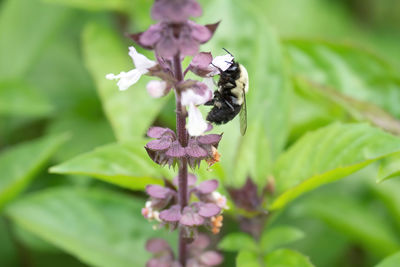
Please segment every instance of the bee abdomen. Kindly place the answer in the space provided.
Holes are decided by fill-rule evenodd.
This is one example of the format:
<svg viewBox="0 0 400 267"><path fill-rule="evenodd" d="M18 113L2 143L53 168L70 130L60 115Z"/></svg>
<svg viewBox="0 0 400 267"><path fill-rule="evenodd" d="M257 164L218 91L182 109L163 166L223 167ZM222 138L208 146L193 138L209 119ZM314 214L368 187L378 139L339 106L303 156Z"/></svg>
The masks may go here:
<svg viewBox="0 0 400 267"><path fill-rule="evenodd" d="M220 104L222 104L220 108L216 106L214 106L208 114L206 119L210 122L217 124L224 124L230 121L239 113L241 109L241 105L232 104L233 109L225 103L223 102Z"/></svg>

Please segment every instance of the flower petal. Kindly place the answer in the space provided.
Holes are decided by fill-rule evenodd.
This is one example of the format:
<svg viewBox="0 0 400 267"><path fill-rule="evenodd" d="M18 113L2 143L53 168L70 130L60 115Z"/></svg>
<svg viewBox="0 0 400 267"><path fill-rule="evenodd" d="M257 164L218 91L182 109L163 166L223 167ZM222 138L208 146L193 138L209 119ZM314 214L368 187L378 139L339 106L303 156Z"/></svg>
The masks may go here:
<svg viewBox="0 0 400 267"><path fill-rule="evenodd" d="M199 258L199 261L206 266L217 266L221 264L223 260L223 259L222 255L214 251L207 251L203 253L202 253Z"/></svg>
<svg viewBox="0 0 400 267"><path fill-rule="evenodd" d="M191 36L196 40L201 43L205 43L206 42L212 37L212 33L210 31L207 27L196 23L192 21L188 21L188 23L191 29Z"/></svg>
<svg viewBox="0 0 400 267"><path fill-rule="evenodd" d="M157 23L157 24L152 25L144 32L140 35L139 39L139 43L143 46L154 47L161 37L161 33L162 29L161 23Z"/></svg>
<svg viewBox="0 0 400 267"><path fill-rule="evenodd" d="M198 213L200 215L207 218L214 216L220 213L221 212L221 208L219 208L216 204L210 203L206 203L202 205L201 205L199 210Z"/></svg>
<svg viewBox="0 0 400 267"><path fill-rule="evenodd" d="M189 245L191 251L192 250L199 250L201 251L205 249L210 243L210 239L207 235L203 234L199 234L197 238Z"/></svg>
<svg viewBox="0 0 400 267"><path fill-rule="evenodd" d="M187 106L191 104L197 105L201 105L205 103L211 99L212 95L212 91L208 90L208 87L199 85L196 90L188 89L182 92L182 97L181 102L182 100L182 105Z"/></svg>
<svg viewBox="0 0 400 267"><path fill-rule="evenodd" d="M216 190L217 189L219 184L217 180L213 179L212 180L208 180L204 181L201 183L196 187L197 191L201 193L202 194L209 194Z"/></svg>
<svg viewBox="0 0 400 267"><path fill-rule="evenodd" d="M174 205L169 208L169 209L161 211L159 216L163 221L170 222L176 222L180 220L182 216L180 210L180 206L178 205Z"/></svg>
<svg viewBox="0 0 400 267"><path fill-rule="evenodd" d="M129 54L131 57L137 69L139 69L143 74L147 73L147 70L152 67L153 67L158 64L156 62L149 59L145 56L137 52L135 48L132 46L130 46L129 49Z"/></svg>
<svg viewBox="0 0 400 267"><path fill-rule="evenodd" d="M201 159L207 157L208 154L206 150L199 146L196 141L191 139L187 147L185 147L186 154L191 157L193 158L197 158Z"/></svg>
<svg viewBox="0 0 400 267"><path fill-rule="evenodd" d="M164 240L162 239L154 238L149 240L148 240L146 244L146 250L152 253L158 253L164 251L171 251L170 245Z"/></svg>
<svg viewBox="0 0 400 267"><path fill-rule="evenodd" d="M168 188L158 185L149 185L147 186L146 187L146 193L150 196L154 198L163 199L167 198L170 196L174 195L175 193L174 191Z"/></svg>
<svg viewBox="0 0 400 267"><path fill-rule="evenodd" d="M162 138L158 139L149 141L146 145L147 148L152 150L155 151L162 151L166 150L171 147L172 142L170 138Z"/></svg>
<svg viewBox="0 0 400 267"><path fill-rule="evenodd" d="M186 126L187 129L189 133L189 135L193 136L197 136L201 135L207 130L208 126L208 125L202 116L202 115L199 109L195 107L195 106L192 102L189 106L188 115L188 122Z"/></svg>
<svg viewBox="0 0 400 267"><path fill-rule="evenodd" d="M143 73L144 72L138 69L134 69L128 72L121 72L120 74L116 75L112 74L108 74L106 75L106 79L111 80L119 80L117 84L117 85L121 91L125 90L127 89L138 81Z"/></svg>
<svg viewBox="0 0 400 267"><path fill-rule="evenodd" d="M167 133L171 135L171 137L175 138L175 134L171 129L167 128L160 127L156 126L152 127L150 127L147 132L147 136L151 138L160 138L165 134Z"/></svg>
<svg viewBox="0 0 400 267"><path fill-rule="evenodd" d="M171 146L166 153L167 156L175 158L180 158L185 156L186 155L185 150L180 144L178 141L174 141Z"/></svg>
<svg viewBox="0 0 400 267"><path fill-rule="evenodd" d="M198 214L190 207L185 207L182 213L182 217L180 219L180 223L187 226L195 226L202 225L204 222L204 218L202 217Z"/></svg>
<svg viewBox="0 0 400 267"><path fill-rule="evenodd" d="M153 80L149 82L148 82L146 86L146 88L149 94L154 98L158 98L164 96L167 88L167 83L164 81Z"/></svg>
<svg viewBox="0 0 400 267"><path fill-rule="evenodd" d="M206 135L200 136L197 138L198 143L205 145L217 145L220 141L222 137L222 135L216 134L210 134Z"/></svg>

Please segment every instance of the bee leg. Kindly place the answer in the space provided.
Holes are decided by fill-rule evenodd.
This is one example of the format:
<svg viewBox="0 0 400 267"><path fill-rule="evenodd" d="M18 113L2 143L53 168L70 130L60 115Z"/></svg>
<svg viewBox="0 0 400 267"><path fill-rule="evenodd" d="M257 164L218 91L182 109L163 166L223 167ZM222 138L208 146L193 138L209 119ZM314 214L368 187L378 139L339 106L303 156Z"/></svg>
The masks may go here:
<svg viewBox="0 0 400 267"><path fill-rule="evenodd" d="M228 107L229 106L232 110L233 112L235 110L233 106L225 99L224 100Z"/></svg>

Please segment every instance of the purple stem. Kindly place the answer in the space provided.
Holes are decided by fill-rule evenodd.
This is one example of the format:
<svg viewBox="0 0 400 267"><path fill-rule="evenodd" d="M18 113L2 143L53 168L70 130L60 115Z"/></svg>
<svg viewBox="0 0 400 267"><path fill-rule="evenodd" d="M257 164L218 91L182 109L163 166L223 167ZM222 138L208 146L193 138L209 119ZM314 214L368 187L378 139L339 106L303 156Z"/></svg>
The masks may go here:
<svg viewBox="0 0 400 267"><path fill-rule="evenodd" d="M185 113L182 106L181 101L181 92L177 89L175 90L176 96L176 128L178 139L180 143L183 147L186 147L188 143L188 134L186 130L186 122ZM178 180L178 196L179 204L182 210L188 203L188 186L187 179L188 176L187 159L183 158L179 163ZM180 229L179 238L179 261L182 266L185 267L186 263L187 245L185 240L184 235L183 229ZM183 81L183 76L181 63L179 54L174 56L173 63L174 75L178 82Z"/></svg>

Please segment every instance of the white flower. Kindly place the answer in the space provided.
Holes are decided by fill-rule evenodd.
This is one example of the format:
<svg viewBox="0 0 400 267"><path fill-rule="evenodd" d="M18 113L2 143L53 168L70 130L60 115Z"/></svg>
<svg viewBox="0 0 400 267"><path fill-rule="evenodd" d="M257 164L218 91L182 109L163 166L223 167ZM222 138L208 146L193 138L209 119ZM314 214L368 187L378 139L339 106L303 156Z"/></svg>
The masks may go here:
<svg viewBox="0 0 400 267"><path fill-rule="evenodd" d="M226 210L230 208L227 205L227 201L226 197L219 193L220 192L215 191L211 193L216 205L222 209L224 209Z"/></svg>
<svg viewBox="0 0 400 267"><path fill-rule="evenodd" d="M188 107L188 122L186 126L190 136L198 136L203 134L208 128L208 123L204 119L200 111L195 105L201 105L205 103L211 99L213 94L212 90L206 86L205 88L197 89L199 90L188 89L182 92L182 98L181 100L183 105Z"/></svg>
<svg viewBox="0 0 400 267"><path fill-rule="evenodd" d="M164 96L167 88L167 83L164 81L153 80L149 82L148 82L146 87L149 94L154 98L158 98Z"/></svg>
<svg viewBox="0 0 400 267"><path fill-rule="evenodd" d="M209 74L207 75L212 76L219 74L220 74L220 70L224 71L230 67L234 58L232 55L228 54L224 55L215 57L210 65L210 67L214 70Z"/></svg>
<svg viewBox="0 0 400 267"><path fill-rule="evenodd" d="M149 59L145 56L137 52L135 48L131 46L129 49L129 54L131 57L136 68L127 72L122 72L117 75L111 73L106 75L106 79L113 80L119 80L117 84L120 90L125 90L127 89L138 81L142 75L147 73L149 68L154 67L157 63Z"/></svg>

